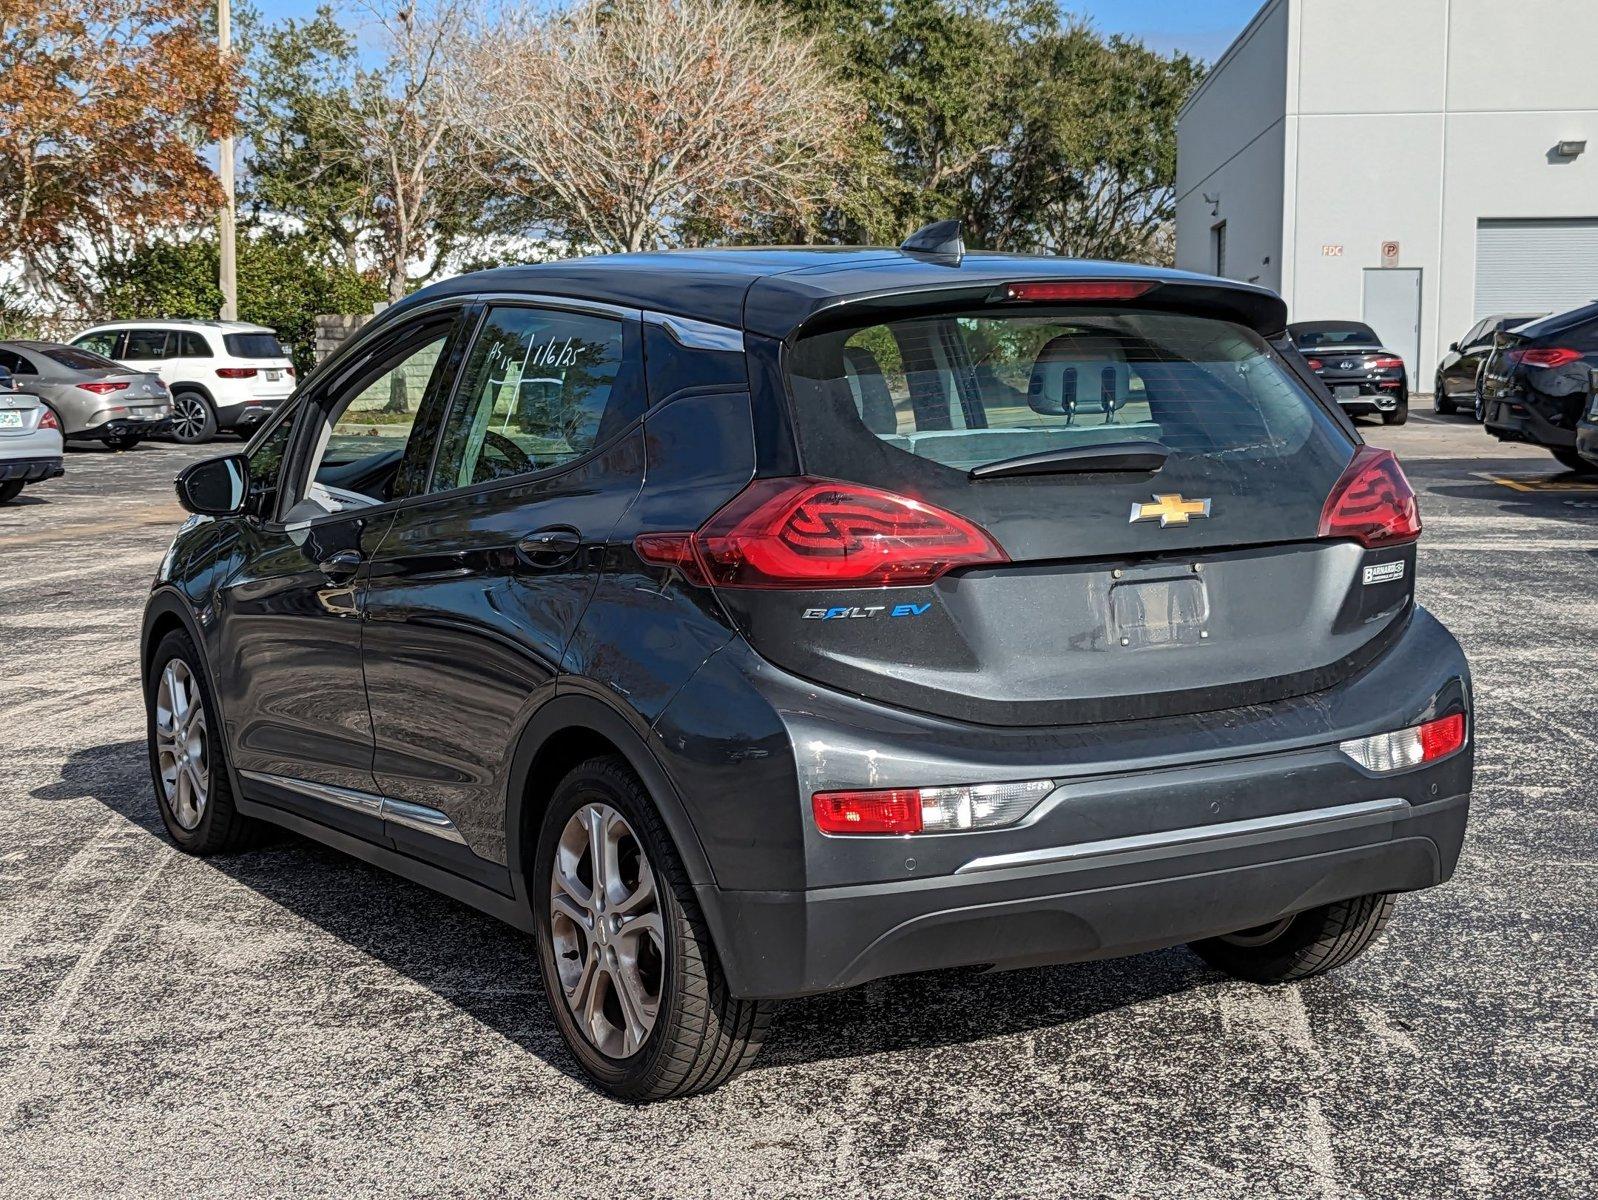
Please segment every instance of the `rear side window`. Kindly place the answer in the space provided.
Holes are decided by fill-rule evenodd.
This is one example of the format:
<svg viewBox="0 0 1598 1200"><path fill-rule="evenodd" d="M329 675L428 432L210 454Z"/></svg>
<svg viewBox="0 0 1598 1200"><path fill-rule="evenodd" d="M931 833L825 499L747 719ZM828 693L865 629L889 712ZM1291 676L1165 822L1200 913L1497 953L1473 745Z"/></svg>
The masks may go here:
<svg viewBox="0 0 1598 1200"><path fill-rule="evenodd" d="M1192 489L1200 496L1245 496L1261 504L1261 517L1214 534L1263 540L1297 535L1290 509L1316 514L1352 452L1348 436L1255 333L1225 321L1168 313L1075 310L1068 314L982 313L901 320L801 337L787 361L804 470L812 475L853 480L924 498L983 521L1072 519L1081 513L1079 488L1126 489L1129 498L1147 500L1150 493ZM1101 443L1155 442L1169 456L1157 477L1063 471L1029 480L975 479L969 471L1005 461Z"/></svg>
<svg viewBox="0 0 1598 1200"><path fill-rule="evenodd" d="M490 310L471 349L456 398L445 427L430 490L437 492L551 468L583 456L621 429L642 411L642 392L624 369L625 326L621 320L604 316L530 307L508 306Z"/></svg>
<svg viewBox="0 0 1598 1200"><path fill-rule="evenodd" d="M205 358L212 357L212 350L204 336L194 330L174 331L172 356L184 358Z"/></svg>
<svg viewBox="0 0 1598 1200"><path fill-rule="evenodd" d="M287 357L286 352L274 334L267 333L229 333L222 336L228 354L238 358L255 359L277 359Z"/></svg>
<svg viewBox="0 0 1598 1200"><path fill-rule="evenodd" d="M1354 322L1340 322L1317 325L1296 324L1288 328L1299 350L1306 351L1347 346L1376 346L1381 344L1379 338L1369 326Z"/></svg>

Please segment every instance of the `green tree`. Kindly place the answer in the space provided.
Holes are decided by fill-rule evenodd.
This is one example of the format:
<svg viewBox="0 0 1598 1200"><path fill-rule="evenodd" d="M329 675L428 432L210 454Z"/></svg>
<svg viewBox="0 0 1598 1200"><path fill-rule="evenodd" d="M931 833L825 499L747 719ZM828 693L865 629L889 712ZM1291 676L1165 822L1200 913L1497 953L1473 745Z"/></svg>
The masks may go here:
<svg viewBox="0 0 1598 1200"><path fill-rule="evenodd" d="M316 314L365 312L386 296L385 288L379 279L326 261L323 244L309 234L281 235L259 232L239 238L239 318L275 329L302 373L313 367ZM162 316L213 319L220 303L217 244L212 237L178 241L153 241L101 267L100 290L108 316L119 318Z"/></svg>

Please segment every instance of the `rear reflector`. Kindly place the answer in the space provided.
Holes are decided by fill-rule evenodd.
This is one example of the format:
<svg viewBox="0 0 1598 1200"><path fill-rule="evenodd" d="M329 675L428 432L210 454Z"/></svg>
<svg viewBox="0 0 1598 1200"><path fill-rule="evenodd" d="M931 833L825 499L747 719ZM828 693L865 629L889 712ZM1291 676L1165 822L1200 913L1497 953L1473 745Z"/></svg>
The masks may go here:
<svg viewBox="0 0 1598 1200"><path fill-rule="evenodd" d="M825 834L903 834L956 832L995 828L1017 823L1056 788L1052 780L1031 781L951 787L830 792L813 795L813 810L818 828Z"/></svg>
<svg viewBox="0 0 1598 1200"><path fill-rule="evenodd" d="M1574 348L1538 348L1509 351L1506 356L1510 363L1543 368L1563 366L1581 359L1583 354Z"/></svg>
<svg viewBox="0 0 1598 1200"><path fill-rule="evenodd" d="M1128 300L1142 296L1158 285L1153 281L1030 281L1007 284L1002 290L1003 297L1008 300L1042 302L1052 301L1065 302Z"/></svg>
<svg viewBox="0 0 1598 1200"><path fill-rule="evenodd" d="M1461 712L1420 725L1391 733L1341 742L1340 750L1367 770L1382 773L1414 767L1443 758L1459 750L1465 742L1465 717Z"/></svg>
<svg viewBox="0 0 1598 1200"><path fill-rule="evenodd" d="M126 389L130 384L126 381L98 381L94 382L84 383L76 385L82 390L101 395Z"/></svg>
<svg viewBox="0 0 1598 1200"><path fill-rule="evenodd" d="M1325 502L1320 520L1319 537L1334 539L1354 539L1370 549L1415 542L1422 530L1416 497L1395 456L1389 451L1363 445L1357 451Z"/></svg>
<svg viewBox="0 0 1598 1200"><path fill-rule="evenodd" d="M755 481L696 532L639 535L633 546L644 562L679 568L691 582L734 588L796 589L929 584L957 566L1007 563L1008 557L983 529L954 514L916 500L861 485L802 477Z"/></svg>

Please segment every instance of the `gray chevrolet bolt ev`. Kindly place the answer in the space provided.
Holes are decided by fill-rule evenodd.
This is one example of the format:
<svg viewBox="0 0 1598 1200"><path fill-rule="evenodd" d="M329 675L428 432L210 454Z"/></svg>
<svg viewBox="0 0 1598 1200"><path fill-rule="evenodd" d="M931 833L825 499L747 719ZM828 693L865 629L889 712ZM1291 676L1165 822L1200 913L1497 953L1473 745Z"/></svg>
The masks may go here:
<svg viewBox="0 0 1598 1200"><path fill-rule="evenodd" d="M163 819L177 844L198 855L241 848L264 822L290 828L463 900L534 934L552 1016L585 1073L613 1095L643 1101L717 1087L755 1058L776 1000L944 966L1024 967L1188 944L1219 970L1268 984L1342 966L1374 941L1402 893L1443 883L1458 862L1472 778L1469 669L1455 640L1413 597L1420 515L1394 456L1365 445L1286 341L1283 301L1259 287L1145 267L963 252L956 229L940 225L895 249L742 249L602 257L471 274L428 288L386 311L326 362L240 453L189 467L177 485L192 518L167 553L143 622L150 760Z"/></svg>

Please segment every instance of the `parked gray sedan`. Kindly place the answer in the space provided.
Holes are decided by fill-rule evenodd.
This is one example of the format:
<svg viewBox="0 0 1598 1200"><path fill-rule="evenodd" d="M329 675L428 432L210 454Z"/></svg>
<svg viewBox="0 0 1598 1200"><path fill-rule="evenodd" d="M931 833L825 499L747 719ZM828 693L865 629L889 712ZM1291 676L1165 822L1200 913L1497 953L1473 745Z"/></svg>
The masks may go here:
<svg viewBox="0 0 1598 1200"><path fill-rule="evenodd" d="M11 370L18 390L37 395L56 415L66 440L98 440L116 450L130 449L145 438L168 431L172 423L171 396L164 382L155 374L133 371L99 355L75 347L40 341L0 341L0 365Z"/></svg>

